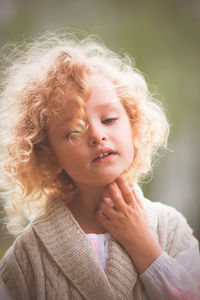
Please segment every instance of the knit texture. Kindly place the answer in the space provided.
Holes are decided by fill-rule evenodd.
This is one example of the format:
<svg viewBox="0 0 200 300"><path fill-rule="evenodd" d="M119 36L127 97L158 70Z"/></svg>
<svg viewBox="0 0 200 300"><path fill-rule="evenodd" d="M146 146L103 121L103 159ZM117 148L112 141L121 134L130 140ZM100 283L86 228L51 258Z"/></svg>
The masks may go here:
<svg viewBox="0 0 200 300"><path fill-rule="evenodd" d="M2 279L9 289L14 299L27 300L60 300L65 299L76 300L80 299L101 300L122 299L127 300L131 299L144 300L148 299L134 263L120 244L112 237L109 249L109 258L105 273L89 241L70 211L62 201L55 199L48 204L45 215L41 216L31 223L16 240L14 244L6 253L0 264L0 270ZM153 203L146 199L142 200L145 208L150 226L154 236L160 244L163 250L173 257L183 250L188 242L193 238L191 229L183 216L174 209L160 203Z"/></svg>

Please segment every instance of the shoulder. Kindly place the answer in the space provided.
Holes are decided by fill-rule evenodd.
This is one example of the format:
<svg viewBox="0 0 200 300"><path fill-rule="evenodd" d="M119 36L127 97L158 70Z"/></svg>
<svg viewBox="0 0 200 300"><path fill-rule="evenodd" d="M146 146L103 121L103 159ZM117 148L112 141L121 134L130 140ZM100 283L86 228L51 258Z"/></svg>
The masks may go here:
<svg viewBox="0 0 200 300"><path fill-rule="evenodd" d="M184 223L188 223L187 222L184 216L178 211L173 207L163 203L159 202L150 201L150 200L144 197L142 190L138 184L134 184L134 190L135 188L137 194L141 200L148 216L153 219L156 224L162 223L164 227L165 223L165 222L169 223L173 226L177 226L174 224L178 222Z"/></svg>
<svg viewBox="0 0 200 300"><path fill-rule="evenodd" d="M164 204L160 202L154 202L144 197L142 190L138 184L134 184L134 188L137 194L141 200L143 204L145 210L152 230L155 231L155 230L160 232L164 234L166 230L166 232L177 231L177 233L182 230L186 230L190 234L192 234L192 231L190 227L187 222L186 218L177 210L173 207L166 204Z"/></svg>
<svg viewBox="0 0 200 300"><path fill-rule="evenodd" d="M192 230L188 224L187 220L181 212L180 212L175 208L166 204L165 204L158 202L153 202L147 199L143 200L147 202L148 202L148 206L152 208L151 209L155 211L157 218L158 222L158 226L162 226L163 227L166 225L171 230L175 229L177 230L183 228L184 230L188 229L191 233L192 231Z"/></svg>
<svg viewBox="0 0 200 300"><path fill-rule="evenodd" d="M142 200L145 210L146 208L147 213L151 213L155 216L156 216L158 224L158 226L160 222L163 226L167 223L171 225L171 227L175 227L179 226L179 222L183 227L184 223L187 227L188 226L186 218L183 215L183 214L173 207L166 204L164 204L160 202L153 202L146 198L143 198Z"/></svg>
<svg viewBox="0 0 200 300"><path fill-rule="evenodd" d="M29 243L29 239L31 241L33 240L33 236L32 227L29 225L28 227L24 229L22 233L18 236L17 236L12 245L7 251L2 260L0 266L2 265L2 261L3 261L6 259L12 259L13 256L17 257L19 256L19 252L23 250L24 246Z"/></svg>
<svg viewBox="0 0 200 300"><path fill-rule="evenodd" d="M23 252L25 253L31 251L31 249L34 249L37 242L36 240L37 238L35 234L33 229L32 224L29 224L23 231L19 236L18 235L13 243L13 244L8 250L5 255L5 257L9 257L13 255L19 259L20 261L20 256Z"/></svg>
<svg viewBox="0 0 200 300"><path fill-rule="evenodd" d="M0 263L0 272L4 274L9 267L11 266L18 265L22 267L24 263L29 252L33 252L36 247L37 242L36 242L34 233L31 226L29 225L16 239L13 244L7 251L2 259Z"/></svg>

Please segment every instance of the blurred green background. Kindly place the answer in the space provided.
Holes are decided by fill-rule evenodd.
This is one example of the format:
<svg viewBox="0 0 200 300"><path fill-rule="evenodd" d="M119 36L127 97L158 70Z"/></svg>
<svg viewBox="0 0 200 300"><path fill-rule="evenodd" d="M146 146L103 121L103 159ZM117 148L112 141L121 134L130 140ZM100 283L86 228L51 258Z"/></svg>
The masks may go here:
<svg viewBox="0 0 200 300"><path fill-rule="evenodd" d="M31 36L48 30L52 31L68 27L99 35L108 47L117 52L123 49L135 58L136 66L145 76L149 84L150 89L164 105L171 127L171 132L169 142L170 148L174 151L167 152L156 165L151 182L143 184L143 189L147 198L169 204L175 207L185 215L194 231L195 236L200 240L200 136L200 124L199 120L200 112L200 61L199 57L200 49L200 0L136 0L129 1L111 0L32 0L0 0L0 47L9 42L19 42ZM1 257L12 241L1 226L0 245L0 255Z"/></svg>

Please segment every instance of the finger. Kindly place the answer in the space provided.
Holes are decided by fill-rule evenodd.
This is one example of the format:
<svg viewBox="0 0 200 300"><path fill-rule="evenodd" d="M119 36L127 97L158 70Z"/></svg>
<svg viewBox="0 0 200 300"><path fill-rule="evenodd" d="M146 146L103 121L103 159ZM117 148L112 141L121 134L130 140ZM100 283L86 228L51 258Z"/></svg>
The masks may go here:
<svg viewBox="0 0 200 300"><path fill-rule="evenodd" d="M97 212L98 216L100 216L102 218L107 218L105 214L104 214L102 210L99 209Z"/></svg>
<svg viewBox="0 0 200 300"><path fill-rule="evenodd" d="M97 214L100 210L100 215L102 215L102 214L108 218L108 219L112 220L118 217L118 212L114 209L108 205L104 202L102 201L99 206L99 208L97 212Z"/></svg>
<svg viewBox="0 0 200 300"><path fill-rule="evenodd" d="M106 196L103 196L103 199L106 203L108 205L111 207L114 207L114 205L110 197Z"/></svg>
<svg viewBox="0 0 200 300"><path fill-rule="evenodd" d="M135 198L134 200L135 196L130 188L126 182L120 177L119 176L116 180L118 186L120 190L124 200L128 205L134 206Z"/></svg>
<svg viewBox="0 0 200 300"><path fill-rule="evenodd" d="M123 199L123 197L116 183L114 182L112 183L107 187L105 191L108 196L109 194L109 196L111 199L113 203L115 208L120 211L123 210L125 203Z"/></svg>
<svg viewBox="0 0 200 300"><path fill-rule="evenodd" d="M96 218L98 222L102 224L104 228L107 228L105 229L109 228L109 227L111 221L104 215L99 210L96 214Z"/></svg>
<svg viewBox="0 0 200 300"><path fill-rule="evenodd" d="M132 193L133 192L136 203L140 206L139 207L143 209L144 208L140 198L138 197L134 189L132 189Z"/></svg>

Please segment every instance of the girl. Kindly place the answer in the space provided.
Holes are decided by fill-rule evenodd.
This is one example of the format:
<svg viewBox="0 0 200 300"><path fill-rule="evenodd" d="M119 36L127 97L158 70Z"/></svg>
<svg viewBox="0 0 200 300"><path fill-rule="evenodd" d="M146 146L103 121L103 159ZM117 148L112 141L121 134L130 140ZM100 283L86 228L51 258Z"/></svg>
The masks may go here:
<svg viewBox="0 0 200 300"><path fill-rule="evenodd" d="M37 299L41 300L66 299L200 299L200 261L198 249L198 243L184 217L173 208L159 203L153 203L145 199L137 183L151 168L152 159L160 146L165 146L168 134L168 125L162 110L149 94L144 78L133 66L130 58L126 56L121 58L91 38L81 40L67 36L59 38L50 34L29 46L6 71L6 77L1 97L2 109L2 121L1 138L4 148L4 166L9 184L5 206L8 218L8 231L15 233L20 233L1 261L0 267L2 279L1 294L4 299Z"/></svg>

